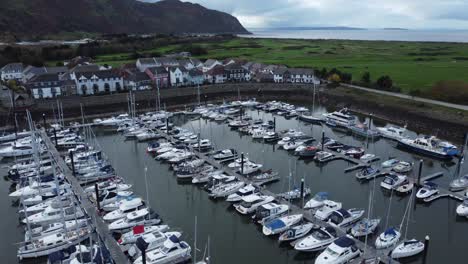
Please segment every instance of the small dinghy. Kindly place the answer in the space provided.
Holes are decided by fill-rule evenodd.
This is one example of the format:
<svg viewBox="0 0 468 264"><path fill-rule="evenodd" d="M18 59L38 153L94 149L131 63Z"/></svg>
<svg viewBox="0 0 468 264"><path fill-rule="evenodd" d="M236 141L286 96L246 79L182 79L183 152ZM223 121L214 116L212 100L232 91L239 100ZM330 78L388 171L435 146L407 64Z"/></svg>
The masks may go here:
<svg viewBox="0 0 468 264"><path fill-rule="evenodd" d="M388 248L395 245L399 240L401 236L400 232L394 228L390 228L386 230L386 231L379 235L375 242L375 245L377 249L383 249Z"/></svg>
<svg viewBox="0 0 468 264"><path fill-rule="evenodd" d="M381 219L372 219L364 218L355 224L351 229L351 233L355 238L361 237L372 234L376 229L380 223Z"/></svg>
<svg viewBox="0 0 468 264"><path fill-rule="evenodd" d="M328 200L329 194L326 192L320 192L318 193L304 205L304 209L315 209L320 207L323 206L325 201Z"/></svg>
<svg viewBox="0 0 468 264"><path fill-rule="evenodd" d="M278 238L279 242L293 241L303 237L309 233L313 228L319 227L311 223L305 223L303 224L297 225L290 228L282 233Z"/></svg>
<svg viewBox="0 0 468 264"><path fill-rule="evenodd" d="M438 186L436 183L428 181L429 182L425 182L422 188L418 190L418 191L416 194L416 198L421 199L425 199L430 197L439 193Z"/></svg>
<svg viewBox="0 0 468 264"><path fill-rule="evenodd" d="M391 253L391 257L394 259L404 258L414 256L423 252L425 247L424 243L420 241L415 239L411 239L403 242L396 246L395 248Z"/></svg>
<svg viewBox="0 0 468 264"><path fill-rule="evenodd" d="M265 225L263 227L262 231L264 235L268 236L278 234L285 231L286 230L292 226L298 223L302 220L303 216L302 214L295 214L293 215L287 215L274 220L273 220Z"/></svg>

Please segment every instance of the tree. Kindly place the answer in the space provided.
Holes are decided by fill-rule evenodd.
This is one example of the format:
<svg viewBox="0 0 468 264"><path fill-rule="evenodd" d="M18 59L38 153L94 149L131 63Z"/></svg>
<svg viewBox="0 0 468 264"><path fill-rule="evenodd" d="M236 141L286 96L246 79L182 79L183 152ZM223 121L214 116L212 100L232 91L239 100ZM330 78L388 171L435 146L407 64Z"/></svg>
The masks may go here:
<svg viewBox="0 0 468 264"><path fill-rule="evenodd" d="M367 85L370 84L371 80L370 73L367 71L363 73L361 79L361 81L362 83Z"/></svg>
<svg viewBox="0 0 468 264"><path fill-rule="evenodd" d="M376 83L378 88L382 89L383 90L390 90L393 86L393 82L391 78L387 75L383 76L381 76L377 81Z"/></svg>
<svg viewBox="0 0 468 264"><path fill-rule="evenodd" d="M316 73L318 73L320 78L326 78L328 73L326 68L325 67L323 68L319 71Z"/></svg>
<svg viewBox="0 0 468 264"><path fill-rule="evenodd" d="M352 78L352 74L350 73L348 73L342 72L340 76L342 81L343 82L347 83L351 83Z"/></svg>
<svg viewBox="0 0 468 264"><path fill-rule="evenodd" d="M335 73L331 75L330 75L328 79L330 81L334 83L335 84L337 84L341 82L341 79L339 75Z"/></svg>

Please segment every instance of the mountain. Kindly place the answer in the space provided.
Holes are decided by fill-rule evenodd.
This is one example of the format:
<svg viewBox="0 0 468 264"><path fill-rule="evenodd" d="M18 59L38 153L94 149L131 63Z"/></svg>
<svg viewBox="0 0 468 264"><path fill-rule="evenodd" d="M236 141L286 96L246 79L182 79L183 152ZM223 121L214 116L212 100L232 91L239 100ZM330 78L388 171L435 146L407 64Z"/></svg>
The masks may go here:
<svg viewBox="0 0 468 264"><path fill-rule="evenodd" d="M139 34L146 33L162 33L166 34L175 33L249 33L236 18L230 15L219 11L207 9L200 5L176 0L165 0L151 3L134 0L0 0L0 31L4 34L14 34L18 36L38 36L46 34L55 34L65 32L119 33Z"/></svg>

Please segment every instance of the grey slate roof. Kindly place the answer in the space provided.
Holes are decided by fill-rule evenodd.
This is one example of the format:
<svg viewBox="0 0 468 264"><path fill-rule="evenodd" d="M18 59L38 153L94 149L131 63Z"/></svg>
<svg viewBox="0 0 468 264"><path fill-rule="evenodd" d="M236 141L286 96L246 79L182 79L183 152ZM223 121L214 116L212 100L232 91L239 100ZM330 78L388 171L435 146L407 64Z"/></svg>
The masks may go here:
<svg viewBox="0 0 468 264"><path fill-rule="evenodd" d="M78 79L82 77L83 76L89 79L94 75L100 79L109 78L119 78L121 77L119 73L111 70L107 70L101 71L97 70L99 71L89 71L76 73L76 78Z"/></svg>
<svg viewBox="0 0 468 264"><path fill-rule="evenodd" d="M3 72L22 72L23 70L23 64L21 63L10 63L1 68L2 73Z"/></svg>
<svg viewBox="0 0 468 264"><path fill-rule="evenodd" d="M167 74L168 72L164 67L160 66L158 67L153 67L147 68L147 70L154 74Z"/></svg>

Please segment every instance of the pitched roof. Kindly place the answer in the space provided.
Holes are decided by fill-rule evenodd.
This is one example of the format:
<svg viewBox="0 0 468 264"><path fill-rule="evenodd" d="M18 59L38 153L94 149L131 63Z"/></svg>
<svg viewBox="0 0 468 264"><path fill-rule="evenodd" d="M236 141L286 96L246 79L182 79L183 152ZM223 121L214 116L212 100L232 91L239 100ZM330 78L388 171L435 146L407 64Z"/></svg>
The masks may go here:
<svg viewBox="0 0 468 264"><path fill-rule="evenodd" d="M179 61L178 63L177 59L170 57L160 57L158 58L154 58L155 61L160 64L165 66L170 65L179 65Z"/></svg>
<svg viewBox="0 0 468 264"><path fill-rule="evenodd" d="M190 58L191 61L194 66L196 66L202 64L202 63L199 59L195 58Z"/></svg>
<svg viewBox="0 0 468 264"><path fill-rule="evenodd" d="M215 64L220 62L219 61L214 59L209 59L205 61L204 64L205 67L211 67Z"/></svg>
<svg viewBox="0 0 468 264"><path fill-rule="evenodd" d="M99 71L99 66L97 65L92 64L90 65L80 65L76 66L69 70L70 73L74 72L77 73L84 72Z"/></svg>
<svg viewBox="0 0 468 264"><path fill-rule="evenodd" d="M225 67L221 65L217 65L211 69L207 72L207 74L212 75L220 75L225 74Z"/></svg>
<svg viewBox="0 0 468 264"><path fill-rule="evenodd" d="M313 75L313 73L314 73L312 69L302 68L290 68L289 71L291 74L300 75Z"/></svg>
<svg viewBox="0 0 468 264"><path fill-rule="evenodd" d="M151 73L156 74L167 74L168 72L164 67L160 66L156 67L151 67L147 68Z"/></svg>
<svg viewBox="0 0 468 264"><path fill-rule="evenodd" d="M192 68L194 69L189 70L189 75L192 76L202 76L203 74L204 73L200 70L196 68Z"/></svg>
<svg viewBox="0 0 468 264"><path fill-rule="evenodd" d="M54 73L48 73L44 74L38 75L34 77L30 80L29 79L28 83L45 82L57 82L59 81L59 77L58 74Z"/></svg>
<svg viewBox="0 0 468 264"><path fill-rule="evenodd" d="M245 70L245 68L239 63L232 63L225 66L226 71L227 70L236 70L240 69Z"/></svg>
<svg viewBox="0 0 468 264"><path fill-rule="evenodd" d="M152 65L157 63L155 62L154 58L138 58L140 59L136 60L140 62L140 64L147 65Z"/></svg>
<svg viewBox="0 0 468 264"><path fill-rule="evenodd" d="M76 78L78 79L84 76L85 78L89 79L94 76L95 76L101 79L108 78L119 78L121 77L119 73L115 71L109 70L98 71L100 70L96 71L89 71L76 73Z"/></svg>
<svg viewBox="0 0 468 264"><path fill-rule="evenodd" d="M172 67L168 67L168 71L171 71L172 72L176 70L177 69L181 70L180 71L184 73L184 72L186 73L189 71L183 66L176 66Z"/></svg>
<svg viewBox="0 0 468 264"><path fill-rule="evenodd" d="M144 72L136 72L134 73L129 75L127 79L136 82L145 81L149 81L151 80L149 76Z"/></svg>
<svg viewBox="0 0 468 264"><path fill-rule="evenodd" d="M16 72L21 71L22 73L23 69L23 64L21 63L10 63L8 64L7 64L3 67L1 69L2 72L9 71L14 71Z"/></svg>

